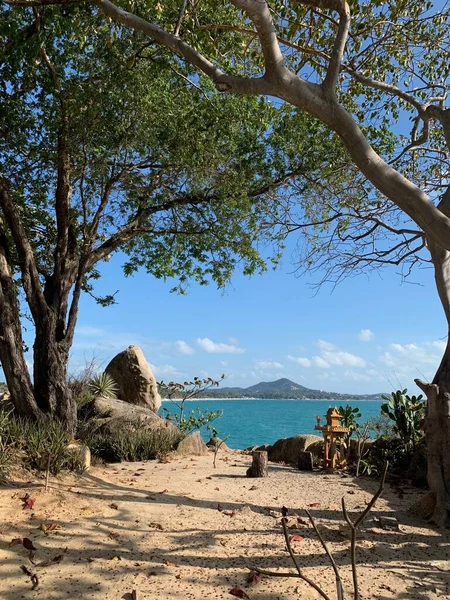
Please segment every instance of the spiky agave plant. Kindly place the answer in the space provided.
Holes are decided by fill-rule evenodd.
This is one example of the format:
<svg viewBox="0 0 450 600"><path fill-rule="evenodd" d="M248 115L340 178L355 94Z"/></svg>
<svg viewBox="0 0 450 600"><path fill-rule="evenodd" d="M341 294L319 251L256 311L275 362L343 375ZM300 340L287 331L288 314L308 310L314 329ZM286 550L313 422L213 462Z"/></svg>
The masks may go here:
<svg viewBox="0 0 450 600"><path fill-rule="evenodd" d="M112 377L108 373L103 372L96 375L91 379L88 385L90 392L95 396L101 396L105 398L117 398L117 394L118 388L116 383Z"/></svg>

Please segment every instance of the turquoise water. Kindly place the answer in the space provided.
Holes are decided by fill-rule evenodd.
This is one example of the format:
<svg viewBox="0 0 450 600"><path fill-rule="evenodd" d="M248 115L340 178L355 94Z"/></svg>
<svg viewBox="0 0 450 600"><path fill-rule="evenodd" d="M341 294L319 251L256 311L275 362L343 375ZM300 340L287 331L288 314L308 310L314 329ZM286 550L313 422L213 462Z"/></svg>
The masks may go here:
<svg viewBox="0 0 450 600"><path fill-rule="evenodd" d="M226 445L232 448L242 449L249 446L274 443L277 439L302 434L318 434L314 429L316 422L315 415L324 415L329 407L333 402L329 400L274 400L266 399L250 400L196 400L186 401L186 414L198 406L203 411L223 411L223 415L215 421L213 425L217 429L220 439L230 435ZM336 405L347 403L359 408L362 415L361 422L380 414L380 401L355 401L346 402L337 402ZM174 412L178 409L169 401L163 401L163 406ZM207 431L202 431L202 436L207 440L210 436Z"/></svg>

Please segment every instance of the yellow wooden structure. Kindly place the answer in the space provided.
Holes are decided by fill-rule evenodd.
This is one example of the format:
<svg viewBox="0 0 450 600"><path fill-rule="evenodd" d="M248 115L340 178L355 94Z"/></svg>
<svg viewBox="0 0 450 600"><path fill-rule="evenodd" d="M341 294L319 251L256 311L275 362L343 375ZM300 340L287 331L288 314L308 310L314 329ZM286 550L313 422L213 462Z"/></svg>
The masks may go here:
<svg viewBox="0 0 450 600"><path fill-rule="evenodd" d="M336 407L330 407L327 412L326 417L326 424L323 426L320 425L320 419L316 416L317 424L314 429L317 430L322 431L324 438L324 468L329 468L333 469L336 467L337 459L336 443L338 439L349 433L349 428L343 427L340 424L342 417Z"/></svg>

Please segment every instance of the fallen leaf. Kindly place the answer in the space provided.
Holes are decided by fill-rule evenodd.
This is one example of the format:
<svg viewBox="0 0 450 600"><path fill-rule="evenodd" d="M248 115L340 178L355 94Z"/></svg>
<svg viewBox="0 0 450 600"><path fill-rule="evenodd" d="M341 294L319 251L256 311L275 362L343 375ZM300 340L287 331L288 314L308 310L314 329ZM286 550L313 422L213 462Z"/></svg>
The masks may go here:
<svg viewBox="0 0 450 600"><path fill-rule="evenodd" d="M109 506L111 509L118 510L118 505L114 503L111 503Z"/></svg>
<svg viewBox="0 0 450 600"><path fill-rule="evenodd" d="M322 505L318 502L314 502L314 503L309 504L309 507L319 507Z"/></svg>
<svg viewBox="0 0 450 600"><path fill-rule="evenodd" d="M17 545L22 545L23 540L21 539L23 538L15 538L11 540L11 541L8 545L8 547L11 547Z"/></svg>
<svg viewBox="0 0 450 600"><path fill-rule="evenodd" d="M21 569L26 575L30 577L32 585L32 590L33 590L37 588L39 584L39 580L36 574L32 573L25 565L21 565Z"/></svg>
<svg viewBox="0 0 450 600"><path fill-rule="evenodd" d="M142 474L137 472L132 475L134 476L142 476L140 475Z"/></svg>
<svg viewBox="0 0 450 600"><path fill-rule="evenodd" d="M304 525L306 526L310 524L307 521L300 517L297 517L297 523L302 524L300 525Z"/></svg>
<svg viewBox="0 0 450 600"><path fill-rule="evenodd" d="M165 489L160 492L158 493L160 494L164 494L168 492L168 489Z"/></svg>
<svg viewBox="0 0 450 600"><path fill-rule="evenodd" d="M213 488L217 491L218 491L221 489L218 487Z"/></svg>
<svg viewBox="0 0 450 600"><path fill-rule="evenodd" d="M290 537L290 542L299 542L304 540L304 538L302 536L298 535L294 535Z"/></svg>
<svg viewBox="0 0 450 600"><path fill-rule="evenodd" d="M164 530L164 528L160 523L154 522L150 522L148 526L159 530Z"/></svg>
<svg viewBox="0 0 450 600"><path fill-rule="evenodd" d="M232 595L239 598L249 599L249 597L245 592L245 591L240 588L235 587L235 588L230 589L229 592Z"/></svg>
<svg viewBox="0 0 450 600"><path fill-rule="evenodd" d="M258 489L258 487L254 485L250 487L249 490L249 491L253 491Z"/></svg>
<svg viewBox="0 0 450 600"><path fill-rule="evenodd" d="M27 492L24 497L20 500L23 502L23 507L21 507L25 510L28 509L32 509L33 506L36 501L36 498L32 498Z"/></svg>
<svg viewBox="0 0 450 600"><path fill-rule="evenodd" d="M51 566L55 564L59 564L63 559L63 555L58 555L53 558L49 560L43 561L34 565L36 567L46 567Z"/></svg>
<svg viewBox="0 0 450 600"><path fill-rule="evenodd" d="M253 587L261 582L261 576L257 573L253 571L251 571L247 576L247 584L249 587Z"/></svg>
<svg viewBox="0 0 450 600"><path fill-rule="evenodd" d="M173 562L168 560L164 560L163 563L164 565L174 567L178 567L178 565L177 564Z"/></svg>
<svg viewBox="0 0 450 600"><path fill-rule="evenodd" d="M222 505L220 503L217 505L217 509L220 513L221 512L224 510Z"/></svg>
<svg viewBox="0 0 450 600"><path fill-rule="evenodd" d="M121 535L117 532L112 532L112 531L110 532L108 537L111 539L116 539Z"/></svg>
<svg viewBox="0 0 450 600"><path fill-rule="evenodd" d="M122 557L118 555L114 555L111 559L111 560L115 561L119 561L123 560L120 558Z"/></svg>
<svg viewBox="0 0 450 600"><path fill-rule="evenodd" d="M62 528L61 525L58 524L54 522L48 523L44 523L43 521L39 527L40 531L41 530L47 535L53 531L58 530Z"/></svg>
<svg viewBox="0 0 450 600"><path fill-rule="evenodd" d="M35 551L36 549L33 544L31 540L28 538L24 538L22 542L24 548L31 551Z"/></svg>
<svg viewBox="0 0 450 600"><path fill-rule="evenodd" d="M231 511L223 511L223 514L228 516L233 517L236 515L236 510L234 509Z"/></svg>

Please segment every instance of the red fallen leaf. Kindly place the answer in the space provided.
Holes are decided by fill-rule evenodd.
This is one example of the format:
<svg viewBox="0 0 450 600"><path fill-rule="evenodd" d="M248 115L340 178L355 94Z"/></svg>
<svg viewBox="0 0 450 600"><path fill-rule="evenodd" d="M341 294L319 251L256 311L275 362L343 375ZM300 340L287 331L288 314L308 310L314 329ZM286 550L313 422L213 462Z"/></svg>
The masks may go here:
<svg viewBox="0 0 450 600"><path fill-rule="evenodd" d="M118 505L114 503L111 503L109 506L111 509L118 510Z"/></svg>
<svg viewBox="0 0 450 600"><path fill-rule="evenodd" d="M232 517L236 515L236 510L234 509L231 511L222 511L224 515L226 515Z"/></svg>
<svg viewBox="0 0 450 600"><path fill-rule="evenodd" d="M245 591L240 588L235 587L235 588L230 589L229 592L232 595L239 598L249 599L249 597L245 592Z"/></svg>
<svg viewBox="0 0 450 600"><path fill-rule="evenodd" d="M160 494L164 494L168 492L168 489L165 489L160 492L158 493Z"/></svg>
<svg viewBox="0 0 450 600"><path fill-rule="evenodd" d="M28 538L24 538L22 542L24 548L31 551L35 551L36 549L33 544L31 540Z"/></svg>
<svg viewBox="0 0 450 600"><path fill-rule="evenodd" d="M222 505L220 503L217 505L217 509L220 513L221 512L224 510Z"/></svg>
<svg viewBox="0 0 450 600"><path fill-rule="evenodd" d="M304 540L304 538L302 536L298 535L294 535L290 537L290 542L299 542Z"/></svg>
<svg viewBox="0 0 450 600"><path fill-rule="evenodd" d="M311 507L318 507L322 505L318 502L315 502L308 505Z"/></svg>
<svg viewBox="0 0 450 600"><path fill-rule="evenodd" d="M253 571L251 571L247 576L247 584L249 587L253 587L261 582L261 576L257 573Z"/></svg>
<svg viewBox="0 0 450 600"><path fill-rule="evenodd" d="M305 525L308 525L308 522L302 518L301 517L297 517L297 523L307 526Z"/></svg>
<svg viewBox="0 0 450 600"><path fill-rule="evenodd" d="M8 545L8 547L11 547L17 545L22 545L22 538L15 538L11 540L11 541Z"/></svg>
<svg viewBox="0 0 450 600"><path fill-rule="evenodd" d="M36 498L32 498L27 492L24 497L20 500L24 503L22 508L25 510L26 509L31 509L36 501Z"/></svg>

